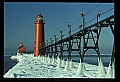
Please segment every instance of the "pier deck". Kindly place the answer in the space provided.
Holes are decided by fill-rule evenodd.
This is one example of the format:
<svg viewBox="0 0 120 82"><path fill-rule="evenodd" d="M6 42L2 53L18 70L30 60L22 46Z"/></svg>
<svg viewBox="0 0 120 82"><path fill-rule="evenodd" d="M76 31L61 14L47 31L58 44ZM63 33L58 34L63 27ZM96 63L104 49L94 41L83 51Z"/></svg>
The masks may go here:
<svg viewBox="0 0 120 82"><path fill-rule="evenodd" d="M52 60L54 59L51 59L51 62L52 63L48 62L48 58L46 57L34 57L34 55L32 54L25 54L22 56L14 56L14 58L12 57L10 58L17 59L19 62L3 76L5 77L3 78L102 78L100 77L98 77L98 66L85 63L84 64L85 68L84 69L84 76L76 75L76 74L79 64L78 62L72 62L72 66L70 65L69 64L69 69L67 70L65 70L65 66L62 66L62 63L60 68L59 66L59 69L57 65L58 63L56 58L53 65ZM109 67L105 67L106 72L108 68ZM107 77L102 77L104 78L105 78Z"/></svg>

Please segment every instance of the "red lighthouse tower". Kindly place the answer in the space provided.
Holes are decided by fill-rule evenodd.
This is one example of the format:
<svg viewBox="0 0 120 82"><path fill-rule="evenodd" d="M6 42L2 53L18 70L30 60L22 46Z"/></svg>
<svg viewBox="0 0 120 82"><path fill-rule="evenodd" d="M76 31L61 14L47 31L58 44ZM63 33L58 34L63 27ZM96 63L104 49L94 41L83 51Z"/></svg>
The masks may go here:
<svg viewBox="0 0 120 82"><path fill-rule="evenodd" d="M41 43L44 42L44 27L45 21L44 23L43 16L41 14L40 12L40 14L36 16L35 27L35 31L34 44L34 57L37 57L40 53L40 57L42 55L39 51L39 50L42 46Z"/></svg>

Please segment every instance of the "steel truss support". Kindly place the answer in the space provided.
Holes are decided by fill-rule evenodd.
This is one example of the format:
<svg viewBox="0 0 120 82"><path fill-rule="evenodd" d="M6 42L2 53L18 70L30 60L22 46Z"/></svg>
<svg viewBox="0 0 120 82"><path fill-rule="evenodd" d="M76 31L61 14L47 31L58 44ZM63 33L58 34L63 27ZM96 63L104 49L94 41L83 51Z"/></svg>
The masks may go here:
<svg viewBox="0 0 120 82"><path fill-rule="evenodd" d="M80 46L81 40L81 36L75 36L75 38L70 41L72 41L71 44L71 54L73 51L77 51L81 58L81 51ZM75 43L77 47L75 49L74 47Z"/></svg>
<svg viewBox="0 0 120 82"><path fill-rule="evenodd" d="M71 25L68 24L69 32L69 36L65 38L63 38L62 30L61 32L60 30L61 37L59 41L57 41L56 35L55 38L55 42L54 44L52 38L50 44L47 43L46 47L44 44L43 48L40 49L40 51L43 55L44 53L50 56L51 58L54 53L54 58L57 54L58 57L58 51L60 54L60 58L63 59L63 52L67 51L68 53L68 60L71 60L71 54L73 51L77 51L79 54L81 59L81 63L83 63L84 57L85 54L87 50L91 49L95 50L98 55L99 60L100 58L100 52L98 43L101 31L102 28L104 27L108 27L109 24L111 29L111 30L114 36L115 32L112 26L113 24L114 26L114 21L110 21L110 19L114 18L114 15L111 16L105 19L100 21L99 23L98 20L98 16L97 19L97 23L96 23L85 28L83 27L85 27L84 20L85 19L83 14L83 24L82 27L84 28L74 34L71 35ZM111 62L115 61L114 60L115 47L113 44L113 49L112 53ZM76 43L77 44L77 48L73 48L73 47ZM93 44L91 45L89 45L90 40ZM81 46L82 42L83 42L83 46ZM57 48L60 47L60 49ZM82 49L80 48L83 47ZM83 40L82 39L83 37Z"/></svg>
<svg viewBox="0 0 120 82"><path fill-rule="evenodd" d="M45 55L48 56L50 56L50 47L48 47L49 44L47 40L46 42L45 51Z"/></svg>
<svg viewBox="0 0 120 82"><path fill-rule="evenodd" d="M50 57L52 57L53 53L53 47L55 46L51 46L50 47ZM53 43L52 37L51 39L50 37L51 42L49 43L52 45Z"/></svg>
<svg viewBox="0 0 120 82"><path fill-rule="evenodd" d="M55 45L55 52L54 50L55 54L54 52L54 57L55 59L58 55L58 48L56 47L58 47L56 43ZM55 40L55 44L57 41L56 34L55 36L54 34Z"/></svg>
<svg viewBox="0 0 120 82"><path fill-rule="evenodd" d="M83 62L84 55L88 49L93 49L97 52L99 60L100 58L100 53L98 43L99 38L101 30L102 29L98 29L94 30L90 29L88 30L84 30L83 34L84 32L83 37L83 42L84 40L83 46L83 50L82 55L81 62ZM93 44L91 45L89 45L89 43L91 40Z"/></svg>
<svg viewBox="0 0 120 82"><path fill-rule="evenodd" d="M113 47L111 59L110 66L112 66L112 65L115 60L114 61L115 53L115 46L113 42ZM109 23L111 31L112 31L113 37L115 35L115 31L112 25L114 25L114 21L105 21Z"/></svg>
<svg viewBox="0 0 120 82"><path fill-rule="evenodd" d="M69 34L69 39L68 43L69 41L68 52L68 60L71 60L71 54L72 50L71 41L71 26L68 22Z"/></svg>
<svg viewBox="0 0 120 82"><path fill-rule="evenodd" d="M62 36L62 31L60 31L61 37L60 49L61 53L60 51L60 57L63 61L63 43L62 38L63 34Z"/></svg>

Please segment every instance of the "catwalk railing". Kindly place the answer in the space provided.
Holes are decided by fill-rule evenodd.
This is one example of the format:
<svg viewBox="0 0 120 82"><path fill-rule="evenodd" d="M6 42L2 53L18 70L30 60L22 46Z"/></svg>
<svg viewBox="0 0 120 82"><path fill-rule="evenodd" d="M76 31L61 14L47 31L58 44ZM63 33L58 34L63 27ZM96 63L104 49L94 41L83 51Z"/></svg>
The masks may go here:
<svg viewBox="0 0 120 82"><path fill-rule="evenodd" d="M91 49L95 51L97 53L98 57L98 63L100 70L101 71L97 70L99 71L98 75L100 74L102 75L104 73L103 68L104 70L104 66L102 64L100 53L99 46L99 42L101 31L102 29L106 27L110 27L110 28L112 32L114 38L115 33L114 26L115 24L114 19L114 15L111 15L104 19L99 21L99 17L107 13L113 9L114 9L114 7L106 11L101 14L99 10L98 13L96 17L85 23L85 15L87 15L82 12L84 11L81 11L81 18L79 20L81 19L82 20L82 24L77 28L73 30L72 31L71 27L74 23L70 25L68 22L68 27L64 30L68 29L68 33L63 34L63 31L60 31L60 36L58 39L55 34L54 37L54 41L51 37L49 43L48 40L45 42L43 42L39 45L41 46L42 44L42 47L38 50L40 50L40 54L44 55L42 56L48 56L46 57L50 56L48 57L53 58L59 57L62 60L64 60L64 52L67 52L68 54L68 61L71 61L72 59L72 54L70 54L74 51L75 51L79 54L80 58L80 64L80 68L78 67L77 73L80 73L80 70L84 70L83 69L81 66L83 66L83 64L81 64L82 63L84 63L84 56L86 52L87 51ZM112 67L114 62L115 62L115 49L114 40L113 42L113 47L111 52L112 52L111 58L108 71L107 74L112 76L112 73L109 71L113 69ZM95 20L96 18L96 21L92 24L88 26L85 24L87 24L92 21ZM91 12L94 8L90 11ZM97 7L96 5L95 9ZM78 20L75 22L76 23Z"/></svg>

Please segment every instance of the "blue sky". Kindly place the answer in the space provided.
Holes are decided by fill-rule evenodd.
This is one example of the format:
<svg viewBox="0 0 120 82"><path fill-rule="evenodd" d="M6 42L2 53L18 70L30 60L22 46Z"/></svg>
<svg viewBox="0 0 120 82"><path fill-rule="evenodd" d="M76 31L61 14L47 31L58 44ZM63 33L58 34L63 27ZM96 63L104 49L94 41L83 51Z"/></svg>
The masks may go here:
<svg viewBox="0 0 120 82"><path fill-rule="evenodd" d="M96 6L100 4L102 4L101 5L95 8L95 9L85 16L85 22L87 22L91 19L95 17L99 9L101 13L102 13L108 10L109 9L114 7L114 3L76 3L72 3L58 2L60 3L54 2L56 3L48 2L43 2L45 3L39 2L5 2L4 5L4 49L9 48L13 48L17 50L18 47L21 42L26 43L27 50L33 49L34 47L34 33L35 25L34 23L36 19L36 15L37 15L41 12L44 17L44 19L46 22L45 27L44 25L45 31L45 40L51 40L48 38L52 37L53 38L54 33L58 36L56 37L60 37L60 35L59 31L64 29L67 28L67 23L69 22L74 25L71 26L72 30L76 28L80 25L81 20L80 20L74 24L73 24L74 22L80 18L80 12L82 9L84 13L86 13L88 12ZM100 37L99 44L101 49L105 49L103 48L110 49L108 48L112 49L114 38L111 31L110 32L110 28L103 28ZM99 19L100 20L114 14L114 8L113 10L101 16ZM95 22L97 20L95 20L85 25L88 26ZM64 34L68 32L68 28L67 30L63 31ZM74 31L75 32L78 30Z"/></svg>

